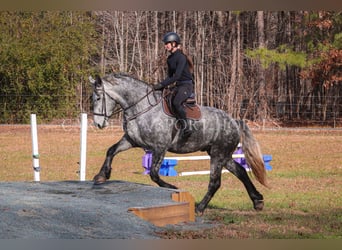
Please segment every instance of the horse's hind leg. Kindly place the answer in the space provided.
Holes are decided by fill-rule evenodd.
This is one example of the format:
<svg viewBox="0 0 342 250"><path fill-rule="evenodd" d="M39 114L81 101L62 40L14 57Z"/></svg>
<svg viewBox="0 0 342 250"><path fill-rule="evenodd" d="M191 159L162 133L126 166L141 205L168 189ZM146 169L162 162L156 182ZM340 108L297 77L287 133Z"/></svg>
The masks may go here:
<svg viewBox="0 0 342 250"><path fill-rule="evenodd" d="M94 182L94 184L101 184L105 182L106 182L106 180L110 178L111 172L111 166L114 156L120 152L127 150L133 147L133 146L129 140L124 136L125 137L122 137L120 141L110 147L107 151L106 158L98 174L93 178Z"/></svg>
<svg viewBox="0 0 342 250"><path fill-rule="evenodd" d="M237 177L244 185L247 191L249 196L253 203L254 209L259 211L263 209L264 203L262 194L259 193L251 181L244 167L239 164L232 159L230 159L227 163L226 167L228 171L229 171Z"/></svg>
<svg viewBox="0 0 342 250"><path fill-rule="evenodd" d="M216 158L211 155L210 166L210 180L208 186L208 190L207 192L201 201L197 206L196 209L196 213L203 213L208 204L214 195L221 185L221 180L222 162L220 158Z"/></svg>

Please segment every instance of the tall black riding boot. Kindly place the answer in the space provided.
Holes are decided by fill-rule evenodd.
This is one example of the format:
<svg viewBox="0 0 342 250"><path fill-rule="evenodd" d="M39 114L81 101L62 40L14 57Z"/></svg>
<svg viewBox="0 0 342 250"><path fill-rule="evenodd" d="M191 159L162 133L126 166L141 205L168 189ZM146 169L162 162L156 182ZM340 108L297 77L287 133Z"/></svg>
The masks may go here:
<svg viewBox="0 0 342 250"><path fill-rule="evenodd" d="M190 121L187 119L180 119L181 127L179 137L183 139L187 139L191 134L192 133Z"/></svg>
<svg viewBox="0 0 342 250"><path fill-rule="evenodd" d="M178 122L180 126L180 130L179 137L185 139L189 137L191 133L191 125L189 120L187 119L186 114L186 113L183 106L181 105L177 106L175 106L177 121Z"/></svg>

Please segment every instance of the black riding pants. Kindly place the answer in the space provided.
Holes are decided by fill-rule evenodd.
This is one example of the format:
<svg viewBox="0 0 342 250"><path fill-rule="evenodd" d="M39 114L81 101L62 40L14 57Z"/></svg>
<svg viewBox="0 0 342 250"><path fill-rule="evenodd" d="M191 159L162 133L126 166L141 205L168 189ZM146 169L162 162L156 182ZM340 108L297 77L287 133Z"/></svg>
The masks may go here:
<svg viewBox="0 0 342 250"><path fill-rule="evenodd" d="M177 119L186 119L186 114L183 105L182 105L185 100L190 97L193 92L194 85L192 85L194 84L190 82L188 83L183 83L178 85L177 83L176 88L176 93L174 97L173 96L172 104L174 108L176 113Z"/></svg>

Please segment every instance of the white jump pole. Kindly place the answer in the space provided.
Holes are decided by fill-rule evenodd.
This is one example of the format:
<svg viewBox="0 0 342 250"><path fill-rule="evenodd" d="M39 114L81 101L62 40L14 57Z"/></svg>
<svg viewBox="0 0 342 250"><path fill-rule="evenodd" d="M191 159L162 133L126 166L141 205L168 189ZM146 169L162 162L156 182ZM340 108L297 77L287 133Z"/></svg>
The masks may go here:
<svg viewBox="0 0 342 250"><path fill-rule="evenodd" d="M85 181L86 175L86 159L87 141L87 124L88 126L87 119L87 115L86 113L82 113L81 116L81 126L80 145L80 181Z"/></svg>
<svg viewBox="0 0 342 250"><path fill-rule="evenodd" d="M38 144L37 127L36 114L31 114L31 127L32 145L32 151L33 163L34 177L34 181L39 182L40 180L40 170L39 161Z"/></svg>

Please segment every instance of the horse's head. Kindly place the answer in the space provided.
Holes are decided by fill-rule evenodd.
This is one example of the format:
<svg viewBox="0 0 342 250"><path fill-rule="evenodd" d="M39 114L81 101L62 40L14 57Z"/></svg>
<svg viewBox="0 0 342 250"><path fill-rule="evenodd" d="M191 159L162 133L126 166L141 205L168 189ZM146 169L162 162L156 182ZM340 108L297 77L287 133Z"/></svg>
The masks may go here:
<svg viewBox="0 0 342 250"><path fill-rule="evenodd" d="M108 119L113 113L114 108L116 104L116 102L106 93L104 83L102 79L97 75L94 80L90 75L89 79L93 86L93 94L92 99L93 103L94 125L98 127L99 128L103 128L108 126Z"/></svg>

